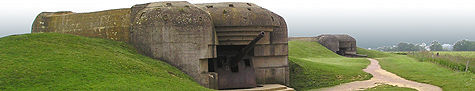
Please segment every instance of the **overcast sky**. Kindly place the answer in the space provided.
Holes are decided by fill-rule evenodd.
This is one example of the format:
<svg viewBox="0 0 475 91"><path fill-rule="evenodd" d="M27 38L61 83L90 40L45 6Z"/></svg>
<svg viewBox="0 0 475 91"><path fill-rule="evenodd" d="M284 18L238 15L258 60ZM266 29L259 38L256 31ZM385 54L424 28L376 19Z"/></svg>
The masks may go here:
<svg viewBox="0 0 475 91"><path fill-rule="evenodd" d="M463 39L475 40L475 4L475 0L187 0L191 3L241 2L247 2L254 3L270 10L284 17L288 25L289 36L297 37L298 36L317 36L321 34L348 34L357 39L357 43L358 47L371 48L382 46L391 46L401 42L420 43L424 42L428 44L432 41L436 40L442 43L452 44L457 41ZM31 33L31 25L38 14L42 12L71 11L79 13L84 12L90 12L121 8L129 8L136 4L140 4L157 1L147 0L79 0L75 1L63 0L9 0L0 2L0 12L3 12L0 16L0 37L15 34Z"/></svg>

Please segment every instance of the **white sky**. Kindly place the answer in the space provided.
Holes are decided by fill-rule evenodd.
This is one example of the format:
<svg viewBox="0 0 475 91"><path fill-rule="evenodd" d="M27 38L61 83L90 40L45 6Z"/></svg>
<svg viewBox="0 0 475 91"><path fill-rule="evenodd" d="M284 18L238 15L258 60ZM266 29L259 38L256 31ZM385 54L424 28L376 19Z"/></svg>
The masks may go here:
<svg viewBox="0 0 475 91"><path fill-rule="evenodd" d="M458 40L467 38L468 39L475 40L475 24L475 0L284 0L188 0L191 3L241 2L251 2L268 9L284 17L288 25L289 32L289 36L316 36L329 33L348 34L356 38L360 47L367 47L388 46L402 42L406 42L419 43L424 42L429 43L434 40L438 40L441 43L447 43L451 44ZM157 1L141 0L79 0L75 1L63 0L9 0L0 2L0 12L3 12L0 16L0 37L13 34L29 33L31 30L31 25L37 14L45 11L50 12L62 11L85 12L90 12L121 8L129 8L136 4L140 4Z"/></svg>

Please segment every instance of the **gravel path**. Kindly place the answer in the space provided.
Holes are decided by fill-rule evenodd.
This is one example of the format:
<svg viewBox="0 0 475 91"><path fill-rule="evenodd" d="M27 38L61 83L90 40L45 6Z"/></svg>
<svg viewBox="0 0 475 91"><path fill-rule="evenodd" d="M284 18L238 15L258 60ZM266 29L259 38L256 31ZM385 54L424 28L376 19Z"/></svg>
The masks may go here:
<svg viewBox="0 0 475 91"><path fill-rule="evenodd" d="M380 68L382 67L377 63L379 63L377 60L368 58L371 62L371 64L367 66L367 68L362 70L373 75L373 76L374 77L369 80L362 81L358 81L342 84L338 86L331 87L319 89L316 89L316 91L347 91L358 90L362 90L380 85L380 84L384 84L395 85L399 87L404 87L416 89L420 91L441 91L443 90L439 87L433 85L422 83L415 82L413 81L407 80L396 75Z"/></svg>

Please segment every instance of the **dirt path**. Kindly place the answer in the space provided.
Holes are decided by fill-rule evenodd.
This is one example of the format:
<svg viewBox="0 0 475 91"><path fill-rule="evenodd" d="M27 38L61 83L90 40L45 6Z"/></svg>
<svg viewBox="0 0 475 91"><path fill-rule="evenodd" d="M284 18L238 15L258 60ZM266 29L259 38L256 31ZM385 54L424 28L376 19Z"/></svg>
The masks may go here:
<svg viewBox="0 0 475 91"><path fill-rule="evenodd" d="M433 85L422 83L415 82L413 81L407 80L385 70L381 69L381 66L377 63L379 63L377 60L368 58L371 62L371 64L367 66L367 68L362 70L373 75L373 76L374 77L369 80L362 81L358 81L342 84L338 86L326 88L318 89L315 90L318 91L346 91L359 90L363 90L369 88L374 87L378 85L383 84L395 85L399 87L405 87L412 88L416 89L420 91L441 91L443 90L439 87Z"/></svg>

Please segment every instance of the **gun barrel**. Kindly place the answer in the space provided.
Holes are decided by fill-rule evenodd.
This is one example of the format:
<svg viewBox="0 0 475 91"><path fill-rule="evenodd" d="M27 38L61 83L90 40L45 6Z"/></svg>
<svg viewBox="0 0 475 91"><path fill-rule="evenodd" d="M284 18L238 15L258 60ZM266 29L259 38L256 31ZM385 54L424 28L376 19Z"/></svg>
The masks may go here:
<svg viewBox="0 0 475 91"><path fill-rule="evenodd" d="M257 42L265 36L265 32L263 31L261 31L258 36L254 39L246 46L240 51L242 52L240 52L234 56L230 63L231 68L232 67L236 67L238 62L241 60L242 60L243 57L255 46Z"/></svg>

